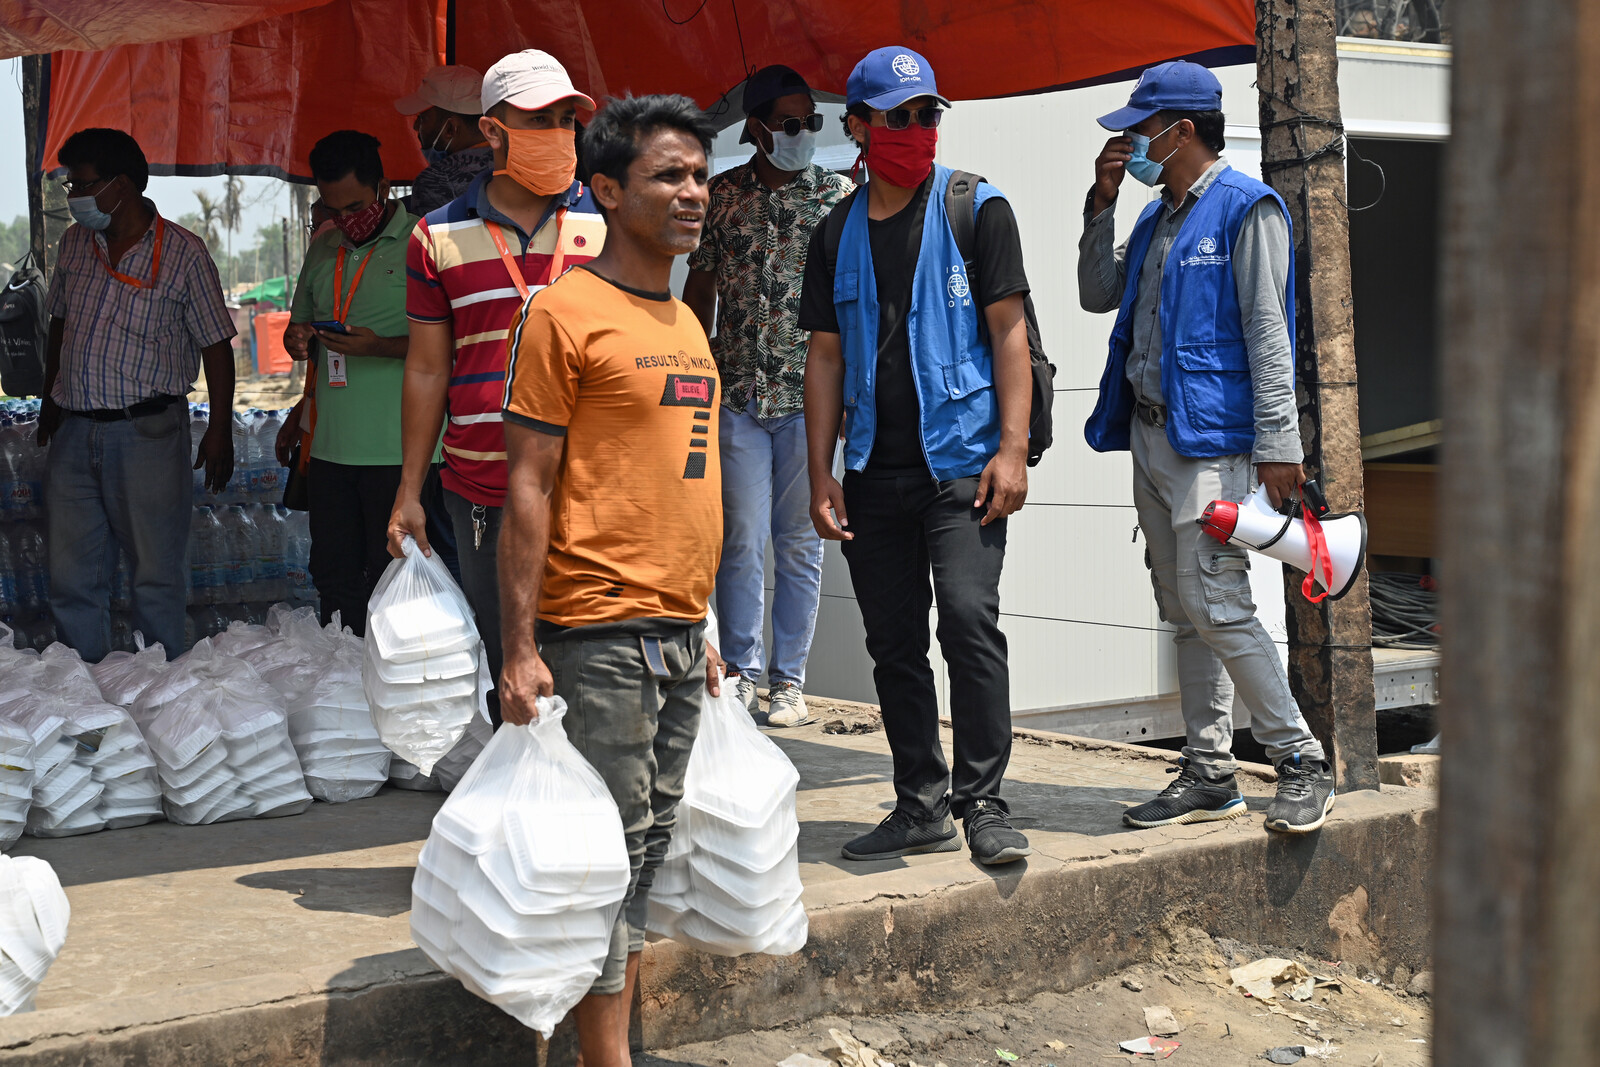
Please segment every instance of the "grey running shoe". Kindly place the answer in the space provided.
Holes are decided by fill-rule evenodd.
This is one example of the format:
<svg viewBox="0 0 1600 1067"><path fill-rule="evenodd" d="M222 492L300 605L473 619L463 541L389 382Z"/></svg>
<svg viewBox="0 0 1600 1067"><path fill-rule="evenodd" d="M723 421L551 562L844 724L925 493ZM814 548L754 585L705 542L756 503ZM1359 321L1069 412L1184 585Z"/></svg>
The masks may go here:
<svg viewBox="0 0 1600 1067"><path fill-rule="evenodd" d="M897 807L873 830L847 843L841 851L845 859L866 861L893 858L913 854L958 851L961 844L948 811L942 818L923 822Z"/></svg>
<svg viewBox="0 0 1600 1067"><path fill-rule="evenodd" d="M1008 815L1002 808L986 800L972 802L963 819L965 834L969 850L976 861L986 865L998 865L1021 859L1032 853L1026 836L1011 826Z"/></svg>
<svg viewBox="0 0 1600 1067"><path fill-rule="evenodd" d="M1233 775L1215 780L1207 778L1185 757L1180 757L1178 767L1168 767L1168 773L1176 773L1178 777L1152 800L1126 810L1123 815L1124 824L1140 828L1152 828L1170 825L1230 819L1245 814L1246 806Z"/></svg>
<svg viewBox="0 0 1600 1067"><path fill-rule="evenodd" d="M793 682L781 681L773 684L769 691L768 725L775 727L790 727L802 725L810 721L809 713L800 686Z"/></svg>
<svg viewBox="0 0 1600 1067"><path fill-rule="evenodd" d="M1276 795L1267 808L1266 829L1289 833L1309 833L1322 827L1335 802L1335 784L1330 763L1319 760L1303 760L1298 752L1277 764L1278 781Z"/></svg>
<svg viewBox="0 0 1600 1067"><path fill-rule="evenodd" d="M736 693L738 698L752 716L756 715L759 711L759 705L757 687L755 681L741 674L736 680Z"/></svg>

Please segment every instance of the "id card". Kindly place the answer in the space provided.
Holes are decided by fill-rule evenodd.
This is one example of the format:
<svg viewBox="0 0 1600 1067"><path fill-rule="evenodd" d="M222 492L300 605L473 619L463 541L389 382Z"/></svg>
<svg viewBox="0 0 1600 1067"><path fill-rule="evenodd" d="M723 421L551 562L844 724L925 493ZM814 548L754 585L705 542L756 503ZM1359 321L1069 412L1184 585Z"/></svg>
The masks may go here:
<svg viewBox="0 0 1600 1067"><path fill-rule="evenodd" d="M328 352L328 377L329 385L333 387L344 387L348 385L347 368L347 358L344 354Z"/></svg>

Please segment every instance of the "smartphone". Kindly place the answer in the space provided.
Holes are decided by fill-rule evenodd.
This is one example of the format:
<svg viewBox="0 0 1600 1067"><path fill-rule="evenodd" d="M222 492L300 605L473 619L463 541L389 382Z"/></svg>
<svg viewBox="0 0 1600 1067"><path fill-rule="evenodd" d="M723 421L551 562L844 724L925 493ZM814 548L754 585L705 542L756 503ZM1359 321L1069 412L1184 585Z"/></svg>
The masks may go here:
<svg viewBox="0 0 1600 1067"><path fill-rule="evenodd" d="M350 330L341 321L335 320L328 320L324 321L317 321L310 323L313 328L325 332L339 334L349 334Z"/></svg>

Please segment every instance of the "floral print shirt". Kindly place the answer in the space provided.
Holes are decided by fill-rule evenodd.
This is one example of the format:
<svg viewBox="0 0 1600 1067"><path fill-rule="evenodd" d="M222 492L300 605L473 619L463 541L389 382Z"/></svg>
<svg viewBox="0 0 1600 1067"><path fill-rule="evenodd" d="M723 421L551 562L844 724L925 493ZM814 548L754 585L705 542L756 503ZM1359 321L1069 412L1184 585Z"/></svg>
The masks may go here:
<svg viewBox="0 0 1600 1067"><path fill-rule="evenodd" d="M803 380L809 333L797 326L808 247L813 233L835 205L855 189L849 178L813 163L780 189L771 190L758 178L753 161L726 171L711 181L709 212L703 238L688 262L689 269L715 273L719 308L712 350L722 376L724 405L744 412L755 399L757 418L775 418L803 409Z"/></svg>

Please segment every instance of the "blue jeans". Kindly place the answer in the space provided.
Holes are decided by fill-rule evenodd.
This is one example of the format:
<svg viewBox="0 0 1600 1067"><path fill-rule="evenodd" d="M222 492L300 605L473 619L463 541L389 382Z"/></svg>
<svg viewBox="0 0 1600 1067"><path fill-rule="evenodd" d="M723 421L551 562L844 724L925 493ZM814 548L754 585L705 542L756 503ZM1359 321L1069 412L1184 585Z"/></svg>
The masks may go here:
<svg viewBox="0 0 1600 1067"><path fill-rule="evenodd" d="M174 657L185 651L187 556L192 507L191 442L188 405L177 401L161 412L131 420L100 422L67 413L49 445L46 490L52 610L61 639L89 662L97 662L111 651L110 586L119 548L129 557L134 627Z"/></svg>
<svg viewBox="0 0 1600 1067"><path fill-rule="evenodd" d="M745 413L721 407L719 427L723 485L724 545L716 580L716 603L721 644L718 652L745 677L758 680L766 664L763 645L765 554L769 537L774 549L773 649L768 673L771 684L784 681L802 684L817 617L821 585L823 548L809 517L810 492L807 464L804 416L799 412L771 419L756 418L754 400Z"/></svg>

